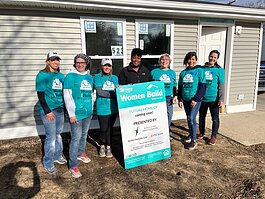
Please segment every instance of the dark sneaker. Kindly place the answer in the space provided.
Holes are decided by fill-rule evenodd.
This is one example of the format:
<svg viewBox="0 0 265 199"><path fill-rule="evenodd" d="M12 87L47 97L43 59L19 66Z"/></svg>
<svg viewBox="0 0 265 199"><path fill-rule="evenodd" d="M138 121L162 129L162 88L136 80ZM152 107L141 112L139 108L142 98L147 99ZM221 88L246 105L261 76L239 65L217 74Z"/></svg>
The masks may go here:
<svg viewBox="0 0 265 199"><path fill-rule="evenodd" d="M81 177L82 175L77 167L73 168L70 168L69 171L71 173L72 177L77 178Z"/></svg>
<svg viewBox="0 0 265 199"><path fill-rule="evenodd" d="M105 146L104 145L100 147L99 153L99 157L106 157Z"/></svg>
<svg viewBox="0 0 265 199"><path fill-rule="evenodd" d="M205 135L201 133L200 132L197 136L197 139L201 140L202 139L206 136Z"/></svg>
<svg viewBox="0 0 265 199"><path fill-rule="evenodd" d="M44 168L49 174L53 174L57 173L57 169L55 167L47 168L49 167L44 167Z"/></svg>
<svg viewBox="0 0 265 199"><path fill-rule="evenodd" d="M79 157L77 157L77 159L85 163L89 163L91 161L90 157L89 159L85 153L84 153Z"/></svg>
<svg viewBox="0 0 265 199"><path fill-rule="evenodd" d="M59 159L53 161L55 162L62 165L67 163L67 160L61 156Z"/></svg>
<svg viewBox="0 0 265 199"><path fill-rule="evenodd" d="M106 151L106 157L108 158L112 158L113 156L110 148L107 148Z"/></svg>
<svg viewBox="0 0 265 199"><path fill-rule="evenodd" d="M211 145L215 145L216 143L216 137L212 136L211 137L209 144Z"/></svg>
<svg viewBox="0 0 265 199"><path fill-rule="evenodd" d="M188 150L194 150L196 147L197 143L193 141L191 141L188 145Z"/></svg>
<svg viewBox="0 0 265 199"><path fill-rule="evenodd" d="M189 143L191 142L191 137L189 136L185 138L184 141L184 142Z"/></svg>

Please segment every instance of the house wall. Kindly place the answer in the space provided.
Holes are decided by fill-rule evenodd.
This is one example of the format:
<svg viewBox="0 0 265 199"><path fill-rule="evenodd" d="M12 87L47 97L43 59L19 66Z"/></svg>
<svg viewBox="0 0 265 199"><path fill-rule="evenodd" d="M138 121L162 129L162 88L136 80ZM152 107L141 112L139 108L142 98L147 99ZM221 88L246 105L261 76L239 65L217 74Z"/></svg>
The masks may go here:
<svg viewBox="0 0 265 199"><path fill-rule="evenodd" d="M260 27L260 23L254 23L236 22L235 26L242 26L242 31L240 35L234 35L234 41L232 57L231 75L230 78L231 79L230 86L229 100L228 105L229 103L230 108L228 108L228 112L236 108L236 109L240 111L240 106L246 109L253 109L253 105L255 93L256 84L256 73L258 65L259 45L262 45L259 43ZM241 97L243 99L238 99Z"/></svg>
<svg viewBox="0 0 265 199"><path fill-rule="evenodd" d="M0 135L0 139L30 136L44 133L39 114L35 89L35 79L37 72L45 67L45 61L47 52L52 51L58 51L61 55L61 69L62 73L66 74L68 70L72 68L73 59L74 55L81 52L80 16L91 16L88 14L30 11L17 10L12 12L0 9L0 56L1 60L0 65L0 127L1 131ZM255 87L255 78L256 73L258 56L259 24L242 22L235 24L243 26L242 33L240 36L235 36L234 43L234 49L232 57L231 82L229 98L229 106L248 105L253 106ZM178 77L180 71L184 69L183 63L183 58L188 51L197 51L198 39L198 19L189 19L179 18L174 20L174 64L173 68ZM135 47L135 20L138 17L126 17L126 32L127 60L129 63L131 50ZM185 118L184 111L175 106L176 115L175 113L172 119ZM238 94L244 94L244 99L240 101L237 98ZM64 130L69 132L69 127Z"/></svg>
<svg viewBox="0 0 265 199"><path fill-rule="evenodd" d="M36 106L37 98L35 90L35 79L37 72L45 67L45 61L47 52L52 51L56 51L60 53L62 58L61 65L61 70L64 74L71 68L73 56L81 51L80 27L79 18L69 18L49 17L47 16L39 17L43 14L39 13L31 15L20 15L20 12L16 12L17 15L3 14L0 15L0 60L0 85L1 89L0 93L0 129L5 129L18 127L33 126L40 124L39 108Z"/></svg>
<svg viewBox="0 0 265 199"><path fill-rule="evenodd" d="M179 19L174 21L174 64L173 69L176 73L178 79L180 72L185 68L183 65L183 60L187 52L192 51L197 51L198 39L198 20L194 20L190 19L190 20ZM178 119L187 117L186 116L184 110L179 108L178 106L174 106L174 110L173 119Z"/></svg>

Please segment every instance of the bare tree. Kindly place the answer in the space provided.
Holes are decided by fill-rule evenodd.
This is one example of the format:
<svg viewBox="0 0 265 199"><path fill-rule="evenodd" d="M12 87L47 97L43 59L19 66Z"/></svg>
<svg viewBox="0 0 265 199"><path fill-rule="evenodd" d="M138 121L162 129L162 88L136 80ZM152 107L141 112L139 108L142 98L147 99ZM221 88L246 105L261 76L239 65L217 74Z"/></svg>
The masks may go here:
<svg viewBox="0 0 265 199"><path fill-rule="evenodd" d="M265 8L265 0L260 0L255 3L250 1L245 4L246 7L261 8Z"/></svg>

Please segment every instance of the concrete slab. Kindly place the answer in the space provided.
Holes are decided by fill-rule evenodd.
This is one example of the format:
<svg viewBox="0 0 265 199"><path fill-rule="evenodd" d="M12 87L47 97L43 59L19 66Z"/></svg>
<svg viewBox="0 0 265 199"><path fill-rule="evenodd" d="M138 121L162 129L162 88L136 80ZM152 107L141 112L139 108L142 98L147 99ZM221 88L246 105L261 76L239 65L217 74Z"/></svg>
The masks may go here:
<svg viewBox="0 0 265 199"><path fill-rule="evenodd" d="M219 133L240 143L244 145L248 146L256 144L265 143L265 113L260 111L253 111L249 112L242 113L228 114L222 114L220 118L221 120L221 124L220 128Z"/></svg>
<svg viewBox="0 0 265 199"><path fill-rule="evenodd" d="M265 143L265 93L258 94L257 110L248 112L239 113L225 114L221 114L220 117L221 123L219 131L220 134L233 140L247 146L258 144ZM207 119L207 127L211 129L211 120L209 116Z"/></svg>

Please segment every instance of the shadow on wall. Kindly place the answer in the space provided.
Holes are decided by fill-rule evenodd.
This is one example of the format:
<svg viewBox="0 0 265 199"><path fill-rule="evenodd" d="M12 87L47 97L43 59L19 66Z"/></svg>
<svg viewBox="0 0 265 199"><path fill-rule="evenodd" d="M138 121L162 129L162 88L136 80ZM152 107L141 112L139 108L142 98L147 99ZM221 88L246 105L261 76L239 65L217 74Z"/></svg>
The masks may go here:
<svg viewBox="0 0 265 199"><path fill-rule="evenodd" d="M14 163L10 163L3 167L0 172L0 194L1 198L31 198L37 194L40 190L40 178L38 173L36 164L33 162L27 162L19 161L21 162Z"/></svg>

